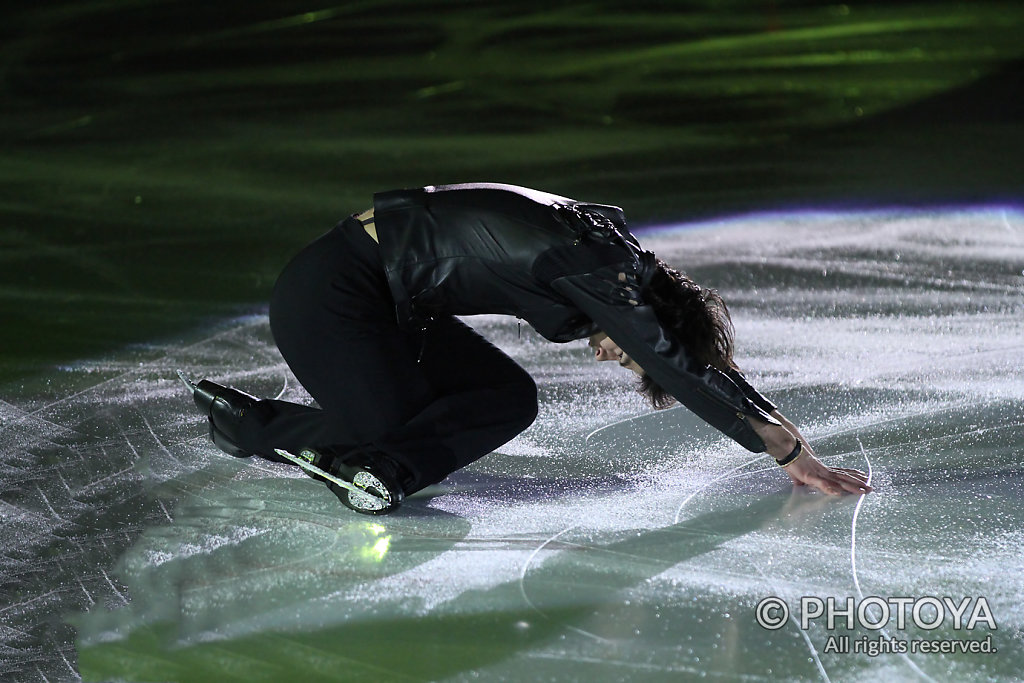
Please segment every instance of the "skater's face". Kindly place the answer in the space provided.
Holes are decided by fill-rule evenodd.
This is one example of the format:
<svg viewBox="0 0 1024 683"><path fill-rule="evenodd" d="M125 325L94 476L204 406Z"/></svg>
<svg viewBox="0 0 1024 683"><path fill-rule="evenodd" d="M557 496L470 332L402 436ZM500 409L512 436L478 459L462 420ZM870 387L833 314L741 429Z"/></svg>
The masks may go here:
<svg viewBox="0 0 1024 683"><path fill-rule="evenodd" d="M598 333L589 337L589 345L594 352L596 360L601 361L614 361L619 363L623 367L642 377L644 373L643 369L634 361L612 340L605 333Z"/></svg>

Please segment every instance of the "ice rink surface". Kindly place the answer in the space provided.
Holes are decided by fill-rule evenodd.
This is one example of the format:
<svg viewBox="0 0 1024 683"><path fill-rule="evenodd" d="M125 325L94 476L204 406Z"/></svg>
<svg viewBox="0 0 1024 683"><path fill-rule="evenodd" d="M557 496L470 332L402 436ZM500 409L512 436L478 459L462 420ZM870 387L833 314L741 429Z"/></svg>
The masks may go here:
<svg viewBox="0 0 1024 683"><path fill-rule="evenodd" d="M638 231L645 246L727 297L737 329L737 359L751 380L800 426L825 462L869 471L876 494L836 499L794 488L767 456L748 453L678 409L653 413L642 405L621 368L592 362L584 342L552 345L506 317L469 320L535 375L541 390L541 413L534 426L505 447L381 518L360 517L343 508L326 488L287 466L219 454L173 372L178 368L264 396L306 400L272 344L265 315L221 321L201 332L71 364L39 380L2 388L0 436L3 602L0 606L0 678L5 680L174 681L348 680L657 681L669 680L942 681L1019 680L1024 667L1024 481L1024 214L1009 208L779 214ZM850 630L843 615L835 628L807 612L830 599L862 611ZM756 607L771 596L781 599L767 615L781 620L775 631L759 626ZM921 653L939 641L996 652ZM963 613L934 616L944 597ZM916 601L892 607L884 625L880 611L902 596ZM856 652L883 645L908 652Z"/></svg>

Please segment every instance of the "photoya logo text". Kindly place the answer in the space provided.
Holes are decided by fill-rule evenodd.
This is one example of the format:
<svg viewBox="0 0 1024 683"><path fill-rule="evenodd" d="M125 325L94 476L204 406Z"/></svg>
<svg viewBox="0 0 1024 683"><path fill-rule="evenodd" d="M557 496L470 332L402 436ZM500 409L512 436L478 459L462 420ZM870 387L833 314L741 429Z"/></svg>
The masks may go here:
<svg viewBox="0 0 1024 683"><path fill-rule="evenodd" d="M795 618L800 628L807 631L813 622L831 631L838 628L878 630L888 627L903 631L911 624L919 630L931 631L945 625L954 629L971 631L981 628L997 630L996 622L986 598L959 598L927 596L923 597L888 597L870 596L857 601L851 597L844 599L805 596L800 598L799 611ZM772 596L761 600L757 605L755 614L758 624L767 630L776 630L783 627L791 618L790 606L780 598Z"/></svg>

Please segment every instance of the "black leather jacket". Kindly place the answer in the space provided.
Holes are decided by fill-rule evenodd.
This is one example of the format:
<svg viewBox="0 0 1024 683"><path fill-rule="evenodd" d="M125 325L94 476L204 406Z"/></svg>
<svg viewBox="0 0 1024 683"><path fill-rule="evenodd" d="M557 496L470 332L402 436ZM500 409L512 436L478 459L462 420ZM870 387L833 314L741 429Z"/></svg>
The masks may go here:
<svg viewBox="0 0 1024 683"><path fill-rule="evenodd" d="M656 267L654 254L643 250L627 229L623 211L617 207L587 203L517 186L484 183L428 187L379 193L374 196L375 223L382 254L400 325L421 325L433 315L495 313L519 316L550 341L564 342L583 338L602 330L662 387L700 417L751 451L764 452L765 445L746 419L753 416L778 425L768 414L776 407L751 387L738 372L724 373L694 360L660 324L652 308L643 301L642 293Z"/></svg>

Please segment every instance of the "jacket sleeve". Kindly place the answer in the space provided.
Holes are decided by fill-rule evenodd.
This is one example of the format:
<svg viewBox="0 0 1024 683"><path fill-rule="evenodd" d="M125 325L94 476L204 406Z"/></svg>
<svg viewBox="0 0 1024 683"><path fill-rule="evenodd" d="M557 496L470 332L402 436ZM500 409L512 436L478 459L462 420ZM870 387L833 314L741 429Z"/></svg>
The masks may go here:
<svg viewBox="0 0 1024 683"><path fill-rule="evenodd" d="M632 263L607 264L589 272L564 275L551 281L551 285L558 293L571 301L637 363L657 383L691 411L750 451L763 452L766 446L750 425L748 418L754 417L772 424L780 424L768 414L776 407L761 395L736 371L722 372L691 357L679 342L662 327L653 309L641 300L637 271Z"/></svg>

